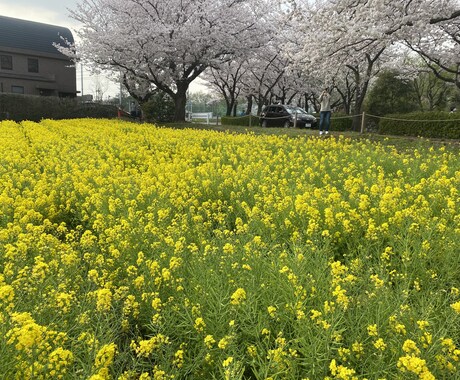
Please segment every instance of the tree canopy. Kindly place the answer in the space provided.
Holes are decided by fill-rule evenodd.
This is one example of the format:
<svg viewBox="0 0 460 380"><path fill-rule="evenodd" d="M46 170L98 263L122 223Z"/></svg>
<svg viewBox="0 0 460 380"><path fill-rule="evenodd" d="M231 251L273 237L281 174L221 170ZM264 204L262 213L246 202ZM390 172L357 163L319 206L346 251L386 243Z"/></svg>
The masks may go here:
<svg viewBox="0 0 460 380"><path fill-rule="evenodd" d="M192 81L207 70L209 79L228 102L228 107L234 107L239 96L254 100L260 106L272 100L315 103L319 88L326 86L336 89L335 96L341 99L345 111L359 113L372 80L384 68L391 67L396 58L409 51L418 56L437 78L460 88L460 0L200 0L186 2L179 0L81 0L76 9L71 12L71 16L82 23L78 33L81 42L76 51L79 58L98 67L109 68L117 75L121 75L130 93L141 101L146 101L155 88L168 94L175 102L175 120L184 120L187 89Z"/></svg>
<svg viewBox="0 0 460 380"><path fill-rule="evenodd" d="M71 14L77 20L83 25L78 34L82 42L78 47L78 55L88 62L120 72L125 78L125 85L139 98L142 92L147 93L155 87L167 93L176 102L176 120L183 120L185 116L185 97L189 84L195 79L208 67L216 65L235 56L244 56L252 49L264 43L269 36L267 25L264 21L263 2L232 0L198 0L187 2L179 0L83 0Z"/></svg>

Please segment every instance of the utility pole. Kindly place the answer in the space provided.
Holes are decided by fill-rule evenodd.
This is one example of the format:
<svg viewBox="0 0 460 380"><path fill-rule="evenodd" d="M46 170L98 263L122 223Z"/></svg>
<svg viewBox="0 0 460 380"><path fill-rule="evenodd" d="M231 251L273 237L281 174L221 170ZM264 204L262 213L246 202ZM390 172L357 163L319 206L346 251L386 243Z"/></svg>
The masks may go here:
<svg viewBox="0 0 460 380"><path fill-rule="evenodd" d="M81 79L81 97L83 101L83 94L84 96L83 87L83 80L84 82L83 75L83 65L81 61L80 62Z"/></svg>
<svg viewBox="0 0 460 380"><path fill-rule="evenodd" d="M119 107L122 108L122 75L120 70L119 91Z"/></svg>

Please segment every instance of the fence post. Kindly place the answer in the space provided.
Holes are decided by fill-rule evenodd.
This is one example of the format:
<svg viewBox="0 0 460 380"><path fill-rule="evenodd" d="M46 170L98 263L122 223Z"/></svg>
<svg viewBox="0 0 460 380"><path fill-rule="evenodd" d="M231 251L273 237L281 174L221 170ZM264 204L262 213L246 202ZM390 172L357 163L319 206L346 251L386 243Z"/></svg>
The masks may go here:
<svg viewBox="0 0 460 380"><path fill-rule="evenodd" d="M249 127L252 127L252 114L249 114Z"/></svg>
<svg viewBox="0 0 460 380"><path fill-rule="evenodd" d="M294 128L298 127L297 126L297 112L295 112L294 124Z"/></svg>
<svg viewBox="0 0 460 380"><path fill-rule="evenodd" d="M361 134L364 133L365 125L365 113L364 110L362 114L361 127Z"/></svg>

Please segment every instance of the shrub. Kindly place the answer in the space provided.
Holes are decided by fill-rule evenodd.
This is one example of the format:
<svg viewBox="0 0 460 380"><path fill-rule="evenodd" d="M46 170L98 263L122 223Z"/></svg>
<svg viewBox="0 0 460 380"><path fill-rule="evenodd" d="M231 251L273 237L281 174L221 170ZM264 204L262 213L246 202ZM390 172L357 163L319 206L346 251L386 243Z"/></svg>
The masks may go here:
<svg viewBox="0 0 460 380"><path fill-rule="evenodd" d="M351 131L352 129L353 120L353 116L340 112L338 113L333 112L331 116L331 122L330 129L333 131ZM319 128L320 118L320 114L318 113L312 114L317 118L317 122L315 126L315 130Z"/></svg>
<svg viewBox="0 0 460 380"><path fill-rule="evenodd" d="M223 126L224 125L250 126L259 126L259 117L252 115L246 115L238 117L227 116L223 116L221 120ZM344 114L333 114L331 121L331 129L337 131L347 131L352 130L352 117ZM313 115L317 118L316 129L317 129L319 125L319 114Z"/></svg>
<svg viewBox="0 0 460 380"><path fill-rule="evenodd" d="M417 136L431 138L439 138L460 139L460 117L457 113L437 112L418 112L416 113L387 115L386 118L381 119L379 123L379 133L384 134L412 136Z"/></svg>
<svg viewBox="0 0 460 380"><path fill-rule="evenodd" d="M379 74L375 83L368 94L365 107L367 113L382 116L389 113L406 113L418 110L417 95L411 82L400 78L400 73L396 70L384 70Z"/></svg>
<svg viewBox="0 0 460 380"><path fill-rule="evenodd" d="M157 91L148 101L142 105L143 114L145 121L150 122L171 122L174 120L174 116L175 106L174 102L169 95L161 91Z"/></svg>
<svg viewBox="0 0 460 380"><path fill-rule="evenodd" d="M100 104L94 103L81 103L76 99L52 97L44 97L14 94L0 94L0 120L4 119L8 119L16 121L28 120L33 121L39 121L42 119L55 119L86 118L112 118L117 116L117 107L113 105Z"/></svg>
<svg viewBox="0 0 460 380"><path fill-rule="evenodd" d="M259 118L258 116L250 115L246 115L237 117L229 116L222 116L221 121L222 125L226 125L247 126L259 126Z"/></svg>
<svg viewBox="0 0 460 380"><path fill-rule="evenodd" d="M337 114L333 113L331 119L331 130L336 131L351 131L352 129L353 117L349 115L338 113ZM318 117L318 121L317 125L319 126L319 115Z"/></svg>

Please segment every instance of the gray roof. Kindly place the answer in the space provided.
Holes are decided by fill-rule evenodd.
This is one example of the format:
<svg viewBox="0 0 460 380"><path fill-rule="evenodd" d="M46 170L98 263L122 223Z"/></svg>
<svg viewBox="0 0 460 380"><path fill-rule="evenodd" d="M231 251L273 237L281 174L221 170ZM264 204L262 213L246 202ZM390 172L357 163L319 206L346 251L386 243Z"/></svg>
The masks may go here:
<svg viewBox="0 0 460 380"><path fill-rule="evenodd" d="M73 43L74 40L71 31L67 28L58 26L35 22L3 16L0 16L0 46L18 49L31 50L43 53L52 54L57 54L62 55L52 44L57 43L64 45L62 41L61 36Z"/></svg>

